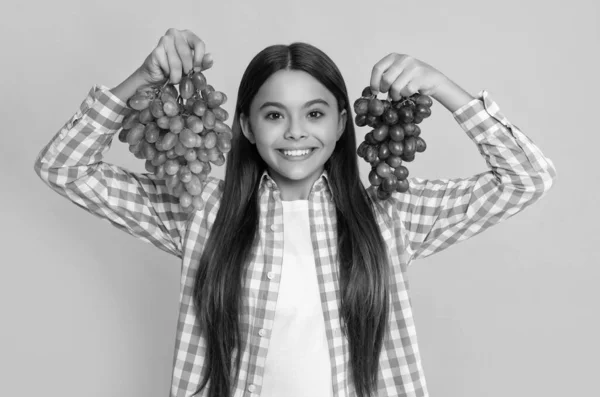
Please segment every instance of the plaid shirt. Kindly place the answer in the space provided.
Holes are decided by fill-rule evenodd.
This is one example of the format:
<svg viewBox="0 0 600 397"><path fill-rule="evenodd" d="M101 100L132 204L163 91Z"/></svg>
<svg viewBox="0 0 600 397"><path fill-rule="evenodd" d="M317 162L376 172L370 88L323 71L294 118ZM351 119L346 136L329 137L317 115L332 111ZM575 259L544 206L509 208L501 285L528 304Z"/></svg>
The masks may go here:
<svg viewBox="0 0 600 397"><path fill-rule="evenodd" d="M380 359L378 396L398 396L415 397L428 395L409 296L406 271L411 261L428 256L471 237L519 212L545 195L556 175L554 165L529 138L507 120L486 91L481 91L475 99L453 113L454 118L476 145L490 170L468 178L432 180L410 177L410 193L394 193L391 199L376 204L376 217L388 248L391 268L389 329L386 334ZM170 397L191 396L199 382L207 346L198 326L192 298L194 279L199 260L219 207L224 182L209 176L202 194L205 204L204 210L189 214L182 212L176 199L168 193L165 183L145 173L136 173L101 161L121 125L126 105L103 86L94 86L74 116L66 123L36 158L35 169L40 178L54 190L82 208L130 234L180 258L182 262L180 302ZM259 396L278 294L283 252L283 219L280 192L274 181L265 173L259 188L260 217L259 238L246 273L243 290L244 302L240 319L242 334L242 367L233 391L234 397ZM329 351L334 397L356 396L350 380L348 340L342 334L339 309L339 273L336 261L336 216L326 172L313 185L308 198L311 234ZM375 196L374 189L368 188L369 195Z"/></svg>

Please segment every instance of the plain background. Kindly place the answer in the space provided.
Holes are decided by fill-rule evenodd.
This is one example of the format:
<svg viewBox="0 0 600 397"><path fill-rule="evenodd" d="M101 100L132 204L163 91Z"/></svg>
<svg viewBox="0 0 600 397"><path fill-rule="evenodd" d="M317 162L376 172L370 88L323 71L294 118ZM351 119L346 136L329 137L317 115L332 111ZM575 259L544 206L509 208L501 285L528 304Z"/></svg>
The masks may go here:
<svg viewBox="0 0 600 397"><path fill-rule="evenodd" d="M250 59L267 45L305 40L330 54L345 76L351 99L356 99L369 81L372 66L390 52L407 53L436 67L473 94L486 88L509 120L521 128L555 162L559 177L546 197L517 216L441 253L412 264L409 275L421 351L431 396L443 397L591 395L597 388L600 325L598 317L600 262L597 206L599 193L595 160L598 147L598 3L594 1L547 2L537 1L329 1L72 1L11 2L3 7L1 83L2 135L2 264L0 268L0 389L2 395L151 397L168 395L178 306L180 264L177 259L110 226L52 192L36 176L32 166L39 151L75 111L93 84L116 85L137 68L169 27L192 30L204 39L216 65L207 75L210 83L230 96L225 108L232 114L239 82ZM487 169L476 148L445 109L436 102L432 116L421 125L429 149L410 165L411 174L431 178L467 177ZM142 172L143 165L116 138L105 160ZM368 129L358 128L359 142Z"/></svg>

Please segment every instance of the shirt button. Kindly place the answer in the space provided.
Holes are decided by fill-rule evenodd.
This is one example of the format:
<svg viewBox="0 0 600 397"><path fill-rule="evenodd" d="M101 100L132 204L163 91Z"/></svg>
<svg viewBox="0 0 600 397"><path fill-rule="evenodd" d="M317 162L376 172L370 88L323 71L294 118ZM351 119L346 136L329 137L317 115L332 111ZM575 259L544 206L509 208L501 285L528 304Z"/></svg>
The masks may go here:
<svg viewBox="0 0 600 397"><path fill-rule="evenodd" d="M253 392L256 390L256 386L253 384L252 384L248 386L248 391L252 393Z"/></svg>
<svg viewBox="0 0 600 397"><path fill-rule="evenodd" d="M278 225L274 224L273 223L270 227L271 230L273 231L277 231L279 229Z"/></svg>
<svg viewBox="0 0 600 397"><path fill-rule="evenodd" d="M274 272L269 272L268 271L267 276L269 279L273 279L275 275Z"/></svg>
<svg viewBox="0 0 600 397"><path fill-rule="evenodd" d="M267 181L266 185L268 186L266 187L272 188L273 186L272 182L271 181Z"/></svg>
<svg viewBox="0 0 600 397"><path fill-rule="evenodd" d="M266 330L264 329L260 329L259 331L259 335L262 337L264 337L266 334Z"/></svg>

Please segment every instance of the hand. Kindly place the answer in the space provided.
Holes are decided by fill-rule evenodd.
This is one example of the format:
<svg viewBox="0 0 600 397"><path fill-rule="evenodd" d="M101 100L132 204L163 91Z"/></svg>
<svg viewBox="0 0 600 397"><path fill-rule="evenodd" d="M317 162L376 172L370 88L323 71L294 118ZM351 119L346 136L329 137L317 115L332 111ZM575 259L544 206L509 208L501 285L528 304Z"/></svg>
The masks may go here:
<svg viewBox="0 0 600 397"><path fill-rule="evenodd" d="M391 53L378 62L374 67L372 71L370 86L374 94L389 92L388 96L394 100L399 100L401 96L408 97L417 92L424 95L435 96L439 87L448 82L447 77L431 66L419 60L408 55L402 54Z"/></svg>
<svg viewBox="0 0 600 397"><path fill-rule="evenodd" d="M137 71L138 77L149 85L163 83L168 79L173 84L178 84L183 76L192 70L199 71L207 69L212 66L212 56L205 53L205 43L197 36L192 32L188 30L178 30L171 28L160 39L155 49L151 52Z"/></svg>

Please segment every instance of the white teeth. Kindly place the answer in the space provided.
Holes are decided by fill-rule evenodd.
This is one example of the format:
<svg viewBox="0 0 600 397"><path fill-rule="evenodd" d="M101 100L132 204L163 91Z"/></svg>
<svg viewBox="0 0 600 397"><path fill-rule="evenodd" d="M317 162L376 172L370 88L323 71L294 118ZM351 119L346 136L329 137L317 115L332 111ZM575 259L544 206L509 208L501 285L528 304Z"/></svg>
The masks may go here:
<svg viewBox="0 0 600 397"><path fill-rule="evenodd" d="M283 150L284 155L289 156L301 156L309 154L311 151L311 149L308 149L304 150Z"/></svg>

